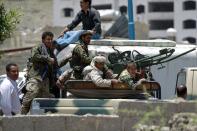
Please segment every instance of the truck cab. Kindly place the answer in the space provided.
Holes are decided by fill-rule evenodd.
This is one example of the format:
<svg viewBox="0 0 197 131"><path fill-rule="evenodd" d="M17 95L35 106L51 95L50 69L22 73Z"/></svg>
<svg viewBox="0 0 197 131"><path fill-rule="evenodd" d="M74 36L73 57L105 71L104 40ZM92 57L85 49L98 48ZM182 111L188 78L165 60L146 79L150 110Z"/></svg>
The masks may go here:
<svg viewBox="0 0 197 131"><path fill-rule="evenodd" d="M176 87L182 84L182 85L186 85L187 89L187 99L189 100L193 100L197 99L197 67L186 67L188 68L183 68L178 72L177 76Z"/></svg>

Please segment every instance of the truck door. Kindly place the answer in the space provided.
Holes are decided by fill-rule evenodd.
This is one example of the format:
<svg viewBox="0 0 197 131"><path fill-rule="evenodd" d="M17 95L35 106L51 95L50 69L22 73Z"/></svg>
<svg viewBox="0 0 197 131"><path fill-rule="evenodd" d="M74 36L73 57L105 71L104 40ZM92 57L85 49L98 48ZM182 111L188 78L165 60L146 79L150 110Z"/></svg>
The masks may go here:
<svg viewBox="0 0 197 131"><path fill-rule="evenodd" d="M192 94L192 99L197 99L197 69L191 69L191 77L192 75L191 80Z"/></svg>
<svg viewBox="0 0 197 131"><path fill-rule="evenodd" d="M182 70L177 74L177 78L175 90L175 95L176 93L176 87L182 85L186 85L186 70Z"/></svg>
<svg viewBox="0 0 197 131"><path fill-rule="evenodd" d="M195 68L184 68L186 69L182 69L177 75L177 78L175 90L175 95L176 93L176 87L182 84L182 85L186 85L187 89L187 98L188 100L192 100L197 99L197 69Z"/></svg>

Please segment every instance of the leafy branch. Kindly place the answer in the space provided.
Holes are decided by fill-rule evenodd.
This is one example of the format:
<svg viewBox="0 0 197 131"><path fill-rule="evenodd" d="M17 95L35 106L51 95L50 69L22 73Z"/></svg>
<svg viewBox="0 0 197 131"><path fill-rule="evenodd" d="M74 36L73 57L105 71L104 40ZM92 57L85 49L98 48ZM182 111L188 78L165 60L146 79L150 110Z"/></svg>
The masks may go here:
<svg viewBox="0 0 197 131"><path fill-rule="evenodd" d="M0 3L0 41L4 41L5 39L10 38L12 34L16 28L17 24L19 24L20 20L21 14L19 11L19 9L14 9L6 10L4 4L2 3Z"/></svg>

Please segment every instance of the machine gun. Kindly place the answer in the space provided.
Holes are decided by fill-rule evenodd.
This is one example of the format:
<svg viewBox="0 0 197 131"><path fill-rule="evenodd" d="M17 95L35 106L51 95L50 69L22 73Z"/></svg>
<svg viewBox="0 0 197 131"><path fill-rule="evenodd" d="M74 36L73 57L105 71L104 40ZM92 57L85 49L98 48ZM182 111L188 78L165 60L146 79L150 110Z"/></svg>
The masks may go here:
<svg viewBox="0 0 197 131"><path fill-rule="evenodd" d="M138 68L142 68L149 67L153 65L161 64L161 65L160 69L165 67L162 65L163 61L171 56L175 51L175 49L165 48L166 49L159 50L159 54L152 56L146 56L141 54L137 51L135 50L132 52L133 62L135 62ZM134 53L137 53L137 55L134 55Z"/></svg>
<svg viewBox="0 0 197 131"><path fill-rule="evenodd" d="M195 50L197 49L195 48L193 48L174 57L172 57L170 58L175 51L175 49L167 48L159 50L159 54L151 56L144 55L140 53L136 50L130 51L125 51L121 53L121 52L113 47L112 48L117 52L109 54L108 59L110 63L110 67L117 73L119 74L123 69L128 62L135 62L137 66L138 70L140 68L152 67L150 66L161 64L161 67L157 68L160 69L164 68L164 66L162 64L173 60L186 54Z"/></svg>

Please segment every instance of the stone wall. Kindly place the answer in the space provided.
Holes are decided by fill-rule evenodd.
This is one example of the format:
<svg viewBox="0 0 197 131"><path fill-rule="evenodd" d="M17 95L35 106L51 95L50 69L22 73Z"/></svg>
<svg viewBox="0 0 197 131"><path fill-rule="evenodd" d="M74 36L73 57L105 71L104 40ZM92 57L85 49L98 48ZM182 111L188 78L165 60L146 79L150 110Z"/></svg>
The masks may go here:
<svg viewBox="0 0 197 131"><path fill-rule="evenodd" d="M15 63L19 65L19 71L24 71L22 70L26 67L27 61L30 56L30 50L27 50L27 51L11 53L2 55L2 57L0 59L0 64L1 62L0 67L0 75L2 75L6 73L5 68L5 67L7 64L13 62L11 63Z"/></svg>
<svg viewBox="0 0 197 131"><path fill-rule="evenodd" d="M19 24L17 25L17 29L13 34L10 39L5 40L3 46L1 43L0 47L1 49L8 48L18 48L26 46L29 46L29 44L36 44L41 41L41 36L42 32L47 30L54 31L47 28L52 26L53 10L53 0L5 0L2 2L4 2L6 9L19 9L20 13L22 14L20 20L21 20Z"/></svg>
<svg viewBox="0 0 197 131"><path fill-rule="evenodd" d="M19 8L20 12L22 13L21 20L17 28L17 31L8 39L3 42L3 44L0 44L0 50L9 49L19 48L24 47L28 47L33 46L40 43L41 41L41 36L42 32L47 30L51 31L55 33L55 39L60 32L62 28L58 28L58 27L54 28L52 27L53 7L53 0L3 0L4 3L7 9L14 8ZM5 54L0 59L0 75L4 74L5 72L5 66L6 64L11 62L15 62L19 65L20 69L20 71L22 71L26 64L27 59L30 55L30 49L29 51L13 53Z"/></svg>
<svg viewBox="0 0 197 131"><path fill-rule="evenodd" d="M23 30L35 32L39 30L39 29L44 27L47 25L52 25L53 9L52 3L53 5L53 0L4 0L5 6L8 8L18 8L20 9L22 13L22 17L21 22L18 27L21 30Z"/></svg>

